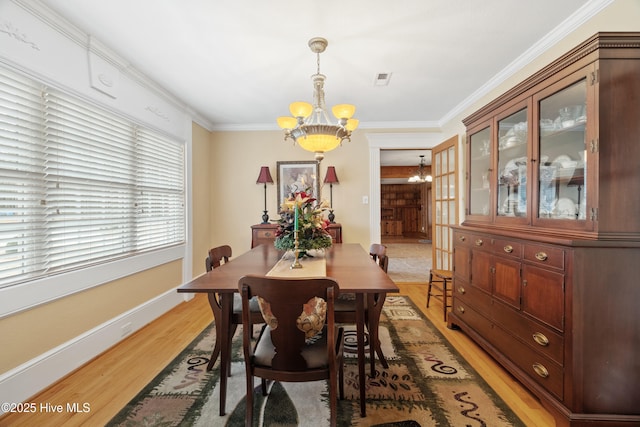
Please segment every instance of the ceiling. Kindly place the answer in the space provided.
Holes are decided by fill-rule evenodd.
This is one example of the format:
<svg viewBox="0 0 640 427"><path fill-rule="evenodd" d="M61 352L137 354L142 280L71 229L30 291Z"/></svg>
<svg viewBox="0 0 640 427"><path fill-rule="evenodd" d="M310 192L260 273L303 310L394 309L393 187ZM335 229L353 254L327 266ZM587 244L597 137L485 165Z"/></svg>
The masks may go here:
<svg viewBox="0 0 640 427"><path fill-rule="evenodd" d="M126 61L173 94L213 130L254 130L277 129L275 117L288 114L288 103L298 100L311 101L313 89L310 77L317 69L316 57L307 44L312 37L325 37L330 44L320 56L320 72L327 76L325 87L327 107L340 103L356 104L360 129L373 128L396 129L438 127L498 83L520 68L569 31L608 4L611 0L547 0L525 1L491 0L405 0L397 7L381 0L320 1L250 0L232 2L209 0L41 0L49 7L117 53ZM419 164L417 153L405 152L393 156L397 162ZM390 73L388 84L381 86L374 84L379 73ZM381 158L383 162L392 162L390 154Z"/></svg>

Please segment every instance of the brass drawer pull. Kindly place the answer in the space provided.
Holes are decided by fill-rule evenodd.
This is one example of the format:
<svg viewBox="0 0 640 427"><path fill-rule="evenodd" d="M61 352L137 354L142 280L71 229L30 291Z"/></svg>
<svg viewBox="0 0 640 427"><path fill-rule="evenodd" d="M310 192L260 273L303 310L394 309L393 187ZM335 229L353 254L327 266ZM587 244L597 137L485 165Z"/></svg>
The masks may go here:
<svg viewBox="0 0 640 427"><path fill-rule="evenodd" d="M547 337L543 334L536 331L533 335L533 340L538 344L542 346L547 346L549 345L549 341Z"/></svg>
<svg viewBox="0 0 640 427"><path fill-rule="evenodd" d="M457 289L460 294L465 294L466 292L465 288L461 286L460 285Z"/></svg>
<svg viewBox="0 0 640 427"><path fill-rule="evenodd" d="M513 247L511 245L508 245L504 246L503 250L507 253L512 253L513 251Z"/></svg>
<svg viewBox="0 0 640 427"><path fill-rule="evenodd" d="M458 307L458 310L462 313L466 312L465 311L464 307L460 307L462 306Z"/></svg>
<svg viewBox="0 0 640 427"><path fill-rule="evenodd" d="M536 259L543 261L547 260L548 256L545 252L540 251L535 254Z"/></svg>
<svg viewBox="0 0 640 427"><path fill-rule="evenodd" d="M464 236L459 236L458 239L462 242L464 242L466 239L466 237Z"/></svg>
<svg viewBox="0 0 640 427"><path fill-rule="evenodd" d="M482 246L483 242L483 240L482 239L478 239L475 241L475 245L478 246Z"/></svg>
<svg viewBox="0 0 640 427"><path fill-rule="evenodd" d="M533 369L537 375L543 378L547 378L549 376L549 372L548 371L543 365L538 363L534 363L532 366Z"/></svg>

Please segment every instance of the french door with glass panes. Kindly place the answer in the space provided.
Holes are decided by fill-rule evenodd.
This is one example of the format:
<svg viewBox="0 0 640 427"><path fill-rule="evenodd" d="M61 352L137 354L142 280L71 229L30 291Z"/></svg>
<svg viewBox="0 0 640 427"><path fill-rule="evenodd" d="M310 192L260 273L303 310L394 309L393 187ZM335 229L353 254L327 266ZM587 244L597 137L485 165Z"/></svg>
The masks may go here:
<svg viewBox="0 0 640 427"><path fill-rule="evenodd" d="M458 137L455 136L433 148L432 152L433 196L433 252L433 269L451 270L453 258L452 238L453 234L450 226L457 224L458 199L457 194L457 147Z"/></svg>

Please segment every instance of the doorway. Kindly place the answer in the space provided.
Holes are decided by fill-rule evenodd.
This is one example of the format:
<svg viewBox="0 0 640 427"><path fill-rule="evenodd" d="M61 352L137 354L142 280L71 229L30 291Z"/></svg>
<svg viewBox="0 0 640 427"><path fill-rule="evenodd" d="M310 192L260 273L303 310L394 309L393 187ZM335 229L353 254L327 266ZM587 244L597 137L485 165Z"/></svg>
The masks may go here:
<svg viewBox="0 0 640 427"><path fill-rule="evenodd" d="M369 196L369 206L370 242L381 242L381 171L380 154L381 150L386 149L392 150L397 149L429 149L439 144L444 138L440 132L435 132L431 133L369 133L366 135L369 146L370 183Z"/></svg>
<svg viewBox="0 0 640 427"><path fill-rule="evenodd" d="M381 242L387 242L405 240L412 241L431 240L431 162L432 154L430 149L380 149L380 197L381 203L380 218Z"/></svg>

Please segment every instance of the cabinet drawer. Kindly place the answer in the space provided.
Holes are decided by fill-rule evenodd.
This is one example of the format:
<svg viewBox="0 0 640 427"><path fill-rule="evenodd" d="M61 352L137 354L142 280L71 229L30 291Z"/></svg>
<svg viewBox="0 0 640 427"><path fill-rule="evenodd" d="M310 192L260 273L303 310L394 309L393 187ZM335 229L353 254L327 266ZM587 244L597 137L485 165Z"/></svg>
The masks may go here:
<svg viewBox="0 0 640 427"><path fill-rule="evenodd" d="M550 358L559 364L563 366L563 349L564 343L562 335L555 332L551 329L532 320L520 314L511 308L497 301L494 304L492 312L492 319L499 325L508 330L522 341L530 346L536 351Z"/></svg>
<svg viewBox="0 0 640 427"><path fill-rule="evenodd" d="M484 336L489 338L490 342L532 379L558 398L563 399L563 368L541 353L533 351L527 346L516 339L500 327L495 326L492 331L492 335Z"/></svg>
<svg viewBox="0 0 640 427"><path fill-rule="evenodd" d="M456 231L454 234L453 241L454 245L467 246L467 247L471 245L472 241L472 235L468 233Z"/></svg>
<svg viewBox="0 0 640 427"><path fill-rule="evenodd" d="M489 318L492 308L492 303L490 295L476 287L462 281L456 279L454 280L453 293L454 299L459 298L467 305L484 314Z"/></svg>
<svg viewBox="0 0 640 427"><path fill-rule="evenodd" d="M254 230L254 239L257 240L275 240L275 232L274 230L264 229L256 229L258 230Z"/></svg>
<svg viewBox="0 0 640 427"><path fill-rule="evenodd" d="M480 250L484 250L491 251L492 247L491 238L486 236L480 235L468 235L469 240L469 245L475 249Z"/></svg>
<svg viewBox="0 0 640 427"><path fill-rule="evenodd" d="M496 239L493 244L493 246L495 253L512 257L517 258L521 258L523 249L521 243L512 240L500 239Z"/></svg>
<svg viewBox="0 0 640 427"><path fill-rule="evenodd" d="M560 248L549 246L531 244L524 247L524 258L525 260L555 268L564 269L565 265L564 260L565 251Z"/></svg>
<svg viewBox="0 0 640 427"><path fill-rule="evenodd" d="M478 334L487 339L492 336L492 329L493 329L491 321L481 315L463 301L458 298L454 298L452 310L455 312L456 316L477 332Z"/></svg>
<svg viewBox="0 0 640 427"><path fill-rule="evenodd" d="M334 243L340 243L341 241L341 234L339 229L328 229L328 232L332 239Z"/></svg>

